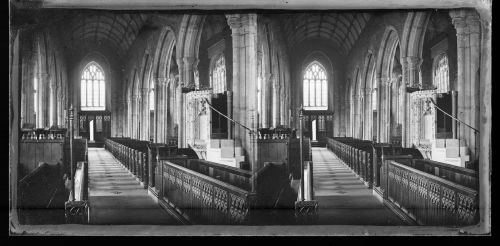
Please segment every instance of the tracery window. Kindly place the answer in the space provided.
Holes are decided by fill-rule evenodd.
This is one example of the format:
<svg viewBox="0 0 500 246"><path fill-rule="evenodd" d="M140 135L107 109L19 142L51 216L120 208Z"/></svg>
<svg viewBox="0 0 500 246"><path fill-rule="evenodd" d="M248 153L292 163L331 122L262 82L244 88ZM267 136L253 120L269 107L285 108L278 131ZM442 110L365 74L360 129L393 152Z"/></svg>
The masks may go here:
<svg viewBox="0 0 500 246"><path fill-rule="evenodd" d="M433 74L433 83L436 88L436 92L439 93L445 93L449 91L449 71L448 60L447 55L444 53L437 57L436 58L436 62L434 63Z"/></svg>
<svg viewBox="0 0 500 246"><path fill-rule="evenodd" d="M327 80L326 71L323 67L319 62L314 61L307 67L304 74L303 85L303 103L304 109L309 110L328 110L327 102L328 104L327 91Z"/></svg>
<svg viewBox="0 0 500 246"><path fill-rule="evenodd" d="M225 60L223 55L220 55L215 62L215 63L211 71L210 78L210 83L212 87L213 91L213 93L222 93L227 90L226 89L226 73Z"/></svg>
<svg viewBox="0 0 500 246"><path fill-rule="evenodd" d="M96 111L101 110L105 110L105 80L103 71L97 63L92 62L87 65L83 71L81 79L81 110L94 110Z"/></svg>

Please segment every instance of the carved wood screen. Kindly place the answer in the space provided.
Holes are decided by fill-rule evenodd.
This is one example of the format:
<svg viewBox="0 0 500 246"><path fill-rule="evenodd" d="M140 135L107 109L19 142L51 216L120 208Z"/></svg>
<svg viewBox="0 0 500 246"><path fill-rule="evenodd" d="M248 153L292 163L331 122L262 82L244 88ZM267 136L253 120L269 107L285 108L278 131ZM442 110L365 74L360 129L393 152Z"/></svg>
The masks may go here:
<svg viewBox="0 0 500 246"><path fill-rule="evenodd" d="M94 138L96 142L103 142L105 138L111 137L111 117L110 112L106 111L80 111L78 115L78 123L79 135L85 138L90 139L90 125L92 121L94 131Z"/></svg>

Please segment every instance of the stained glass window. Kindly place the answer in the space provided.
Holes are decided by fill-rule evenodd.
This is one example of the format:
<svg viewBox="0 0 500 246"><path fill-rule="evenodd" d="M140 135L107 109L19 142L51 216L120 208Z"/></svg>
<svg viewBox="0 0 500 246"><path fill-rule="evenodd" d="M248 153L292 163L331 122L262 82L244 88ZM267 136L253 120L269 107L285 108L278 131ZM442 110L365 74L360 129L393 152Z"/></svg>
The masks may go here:
<svg viewBox="0 0 500 246"><path fill-rule="evenodd" d="M91 61L85 68L82 74L81 83L81 110L105 110L105 80L103 71L97 63Z"/></svg>
<svg viewBox="0 0 500 246"><path fill-rule="evenodd" d="M322 65L317 62L312 62L306 69L304 74L303 85L303 103L304 109L309 110L328 110L327 102L328 104L327 78L326 72Z"/></svg>
<svg viewBox="0 0 500 246"><path fill-rule="evenodd" d="M226 87L226 81L225 60L223 55L220 55L217 59L211 71L210 78L210 83L212 87L213 91L213 93L222 93L227 90Z"/></svg>

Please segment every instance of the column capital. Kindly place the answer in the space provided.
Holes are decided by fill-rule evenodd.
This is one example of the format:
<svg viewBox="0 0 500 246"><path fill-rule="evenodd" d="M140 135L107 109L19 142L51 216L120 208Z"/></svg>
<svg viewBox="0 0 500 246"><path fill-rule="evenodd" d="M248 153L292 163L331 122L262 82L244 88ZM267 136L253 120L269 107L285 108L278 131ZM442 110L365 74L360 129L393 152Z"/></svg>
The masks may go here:
<svg viewBox="0 0 500 246"><path fill-rule="evenodd" d="M158 78L156 78L156 82L159 87L166 86L168 86L169 85L171 80L170 78L160 77Z"/></svg>
<svg viewBox="0 0 500 246"><path fill-rule="evenodd" d="M257 15L254 13L250 13L248 14L228 14L226 15L227 19L227 22L231 29L231 30L236 31L240 30L251 25L256 25Z"/></svg>
<svg viewBox="0 0 500 246"><path fill-rule="evenodd" d="M467 11L463 9L458 9L460 10L451 10L449 13L450 16L452 20L452 23L455 27L457 34L458 35L463 35L467 33L468 32L467 28L466 17L466 13Z"/></svg>
<svg viewBox="0 0 500 246"><path fill-rule="evenodd" d="M41 72L39 72L35 74L38 76L36 77L40 78L44 78L48 79L50 78L50 74Z"/></svg>
<svg viewBox="0 0 500 246"><path fill-rule="evenodd" d="M192 66L195 62L197 59L194 57L183 57L182 59L184 66Z"/></svg>
<svg viewBox="0 0 500 246"><path fill-rule="evenodd" d="M480 17L476 14L473 12L466 16L466 22L468 29L469 33L480 33L481 28L481 24Z"/></svg>
<svg viewBox="0 0 500 246"><path fill-rule="evenodd" d="M423 60L422 58L413 56L407 56L406 59L403 59L404 63L409 66L407 67L414 68L420 66L422 64Z"/></svg>
<svg viewBox="0 0 500 246"><path fill-rule="evenodd" d="M241 16L241 14L228 14L226 15L228 26L232 29L238 29L242 27Z"/></svg>

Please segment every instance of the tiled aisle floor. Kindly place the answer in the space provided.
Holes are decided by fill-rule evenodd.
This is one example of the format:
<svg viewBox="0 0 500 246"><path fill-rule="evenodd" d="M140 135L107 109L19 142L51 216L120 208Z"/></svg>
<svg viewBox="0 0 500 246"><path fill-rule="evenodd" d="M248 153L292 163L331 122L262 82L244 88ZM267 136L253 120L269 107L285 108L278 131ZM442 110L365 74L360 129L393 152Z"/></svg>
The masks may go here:
<svg viewBox="0 0 500 246"><path fill-rule="evenodd" d="M131 173L120 164L118 160L113 157L112 154L102 148L89 148L88 152L89 166L89 191L90 213L90 224L109 224L118 225L147 224L170 225L180 224L177 220L160 207L140 184Z"/></svg>
<svg viewBox="0 0 500 246"><path fill-rule="evenodd" d="M339 159L336 155L326 148L312 148L313 161L314 187L316 199L319 203L319 219L318 224L351 225L404 225L404 223L389 209L384 205L372 194L372 190L366 187L356 176L353 171Z"/></svg>

